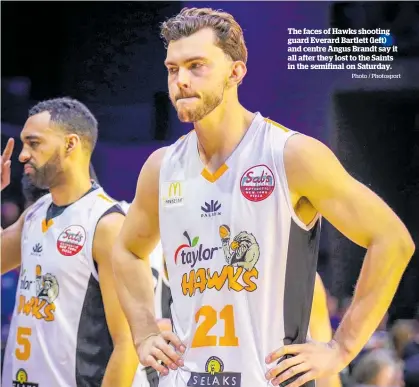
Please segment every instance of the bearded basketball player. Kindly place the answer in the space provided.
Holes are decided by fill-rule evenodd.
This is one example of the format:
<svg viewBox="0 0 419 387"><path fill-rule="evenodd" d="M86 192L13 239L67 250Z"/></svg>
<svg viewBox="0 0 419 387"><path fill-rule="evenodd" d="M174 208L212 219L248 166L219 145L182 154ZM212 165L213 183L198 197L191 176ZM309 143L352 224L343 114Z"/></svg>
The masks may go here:
<svg viewBox="0 0 419 387"><path fill-rule="evenodd" d="M98 136L97 121L88 108L78 101L66 97L41 102L32 108L21 134L23 147L18 160L25 164L24 171L28 180L26 188L35 185L41 192L29 194L26 190L27 201L32 202L15 224L2 231L2 253L1 268L3 273L20 266L20 275L16 298L16 303L5 355L2 385L7 386L120 386L131 387L138 364L138 357L132 344L131 333L117 298L110 256L116 236L119 232L125 215L116 201L112 200L98 184L90 179L89 162ZM9 140L1 160L1 190L10 183L10 159L13 149L13 140Z"/></svg>
<svg viewBox="0 0 419 387"><path fill-rule="evenodd" d="M119 297L129 322L141 363L153 367L160 372L160 387L224 386L259 387L286 383L290 387L313 386L315 379L337 374L355 357L375 330L389 306L415 248L412 238L402 222L383 200L351 176L327 147L315 139L292 130L265 117L262 113L249 111L239 103L238 90L247 72L247 51L242 29L231 14L206 8L187 9L163 23L161 31L167 47L166 61L169 94L180 120L194 124L194 130L169 147L157 150L147 160L139 176L135 198L130 208L115 247L113 257ZM352 303L332 339L327 342L307 341L316 270L321 221L322 217L367 251ZM173 300L172 309L173 331L160 332L154 318L153 288L147 258L160 239L165 254Z"/></svg>
<svg viewBox="0 0 419 387"><path fill-rule="evenodd" d="M171 330L170 313L171 295L164 269L163 252L162 254L161 244L159 244L150 256L150 262L154 280L155 298L155 312L158 323L161 330ZM22 176L22 192L25 199L26 207L30 206L42 197L50 192L48 189L37 188L33 183L28 173ZM131 387L155 387L158 383L158 377L157 373L153 368L143 366L139 364ZM100 184L94 168L90 163L89 174L93 184L95 183ZM125 200L118 203L126 214L130 205ZM15 308L19 307L16 304Z"/></svg>

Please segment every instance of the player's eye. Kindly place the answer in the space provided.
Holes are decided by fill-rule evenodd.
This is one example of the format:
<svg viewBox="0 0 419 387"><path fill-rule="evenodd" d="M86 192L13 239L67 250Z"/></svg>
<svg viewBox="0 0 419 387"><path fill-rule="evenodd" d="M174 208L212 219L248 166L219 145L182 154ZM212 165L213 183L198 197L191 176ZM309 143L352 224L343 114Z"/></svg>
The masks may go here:
<svg viewBox="0 0 419 387"><path fill-rule="evenodd" d="M174 67L172 67L168 68L169 75L170 74L175 74L178 70L178 69Z"/></svg>
<svg viewBox="0 0 419 387"><path fill-rule="evenodd" d="M29 144L31 148L36 148L39 144L39 142L31 141L30 140Z"/></svg>
<svg viewBox="0 0 419 387"><path fill-rule="evenodd" d="M201 63L194 62L196 63L192 63L190 67L192 69L198 69L202 67L204 65Z"/></svg>

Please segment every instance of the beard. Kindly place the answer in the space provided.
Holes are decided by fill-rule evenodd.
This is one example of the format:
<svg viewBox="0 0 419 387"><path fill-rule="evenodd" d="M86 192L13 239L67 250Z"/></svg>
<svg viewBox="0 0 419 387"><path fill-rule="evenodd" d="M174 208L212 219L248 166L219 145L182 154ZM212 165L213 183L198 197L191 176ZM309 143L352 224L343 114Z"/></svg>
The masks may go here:
<svg viewBox="0 0 419 387"><path fill-rule="evenodd" d="M176 97L171 97L171 101L177 112L179 120L182 122L197 122L201 120L209 114L220 105L223 100L226 86L226 81L216 87L209 93L202 93L200 99L197 94L184 92L180 92ZM196 97L197 99L192 105L177 105L177 101L182 98L187 98L190 97Z"/></svg>
<svg viewBox="0 0 419 387"><path fill-rule="evenodd" d="M41 167L37 167L28 161L28 164L33 168L33 172L26 174L28 178L30 183L34 186L39 189L45 190L49 189L54 186L59 176L63 170L59 153L58 149L45 164Z"/></svg>

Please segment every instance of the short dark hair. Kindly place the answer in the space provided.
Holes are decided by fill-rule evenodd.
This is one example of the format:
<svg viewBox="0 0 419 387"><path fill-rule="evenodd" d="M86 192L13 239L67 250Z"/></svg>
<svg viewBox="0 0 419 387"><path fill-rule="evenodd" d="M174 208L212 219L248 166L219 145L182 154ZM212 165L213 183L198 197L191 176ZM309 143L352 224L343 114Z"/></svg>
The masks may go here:
<svg viewBox="0 0 419 387"><path fill-rule="evenodd" d="M211 28L214 32L216 36L216 40L215 44L227 55L234 61L240 60L246 63L248 55L247 48L245 43L242 29L232 15L226 12L219 10L214 10L210 8L183 8L180 13L162 23L161 28L161 35L165 42L166 48L169 43L191 35L205 28Z"/></svg>
<svg viewBox="0 0 419 387"><path fill-rule="evenodd" d="M95 148L98 136L98 124L96 119L89 109L82 103L77 100L66 97L62 97L39 102L29 110L29 117L45 111L49 112L51 116L51 121L68 133L73 133L79 136L84 146L92 152Z"/></svg>

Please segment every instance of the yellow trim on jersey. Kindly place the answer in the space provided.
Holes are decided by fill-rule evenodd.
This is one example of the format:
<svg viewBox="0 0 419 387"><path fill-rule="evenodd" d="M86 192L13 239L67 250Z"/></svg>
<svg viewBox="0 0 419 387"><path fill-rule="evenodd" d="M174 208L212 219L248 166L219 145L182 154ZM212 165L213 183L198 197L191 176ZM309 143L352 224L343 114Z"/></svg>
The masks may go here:
<svg viewBox="0 0 419 387"><path fill-rule="evenodd" d="M272 125L281 129L286 132L289 132L290 130L282 125L278 123L267 118L264 118L265 122L272 124Z"/></svg>
<svg viewBox="0 0 419 387"><path fill-rule="evenodd" d="M97 196L100 198L111 203L112 203L116 202L102 193L98 194Z"/></svg>
<svg viewBox="0 0 419 387"><path fill-rule="evenodd" d="M54 224L53 219L51 219L47 221L45 220L47 219L43 219L42 224L42 231L43 233L47 232L48 229Z"/></svg>
<svg viewBox="0 0 419 387"><path fill-rule="evenodd" d="M213 183L219 179L228 169L228 165L224 164L214 173L209 172L205 167L200 174L208 181L212 183Z"/></svg>
<svg viewBox="0 0 419 387"><path fill-rule="evenodd" d="M187 133L188 134L183 135L179 138L177 139L179 140L177 141L182 140L188 135L195 130L193 129L191 130Z"/></svg>

